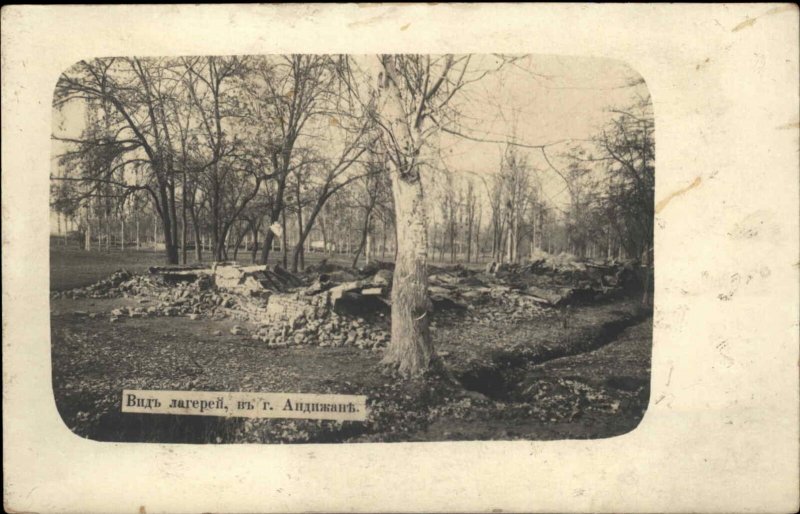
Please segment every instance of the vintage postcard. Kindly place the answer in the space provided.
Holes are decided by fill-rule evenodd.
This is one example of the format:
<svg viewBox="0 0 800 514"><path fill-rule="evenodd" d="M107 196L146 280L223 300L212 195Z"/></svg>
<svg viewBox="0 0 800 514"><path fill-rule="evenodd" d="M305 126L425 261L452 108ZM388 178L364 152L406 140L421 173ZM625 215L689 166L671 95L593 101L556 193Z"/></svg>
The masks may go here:
<svg viewBox="0 0 800 514"><path fill-rule="evenodd" d="M516 511L791 511L798 505L798 192L798 8L791 5L672 6L448 5L10 7L3 9L3 90L4 498L7 510L42 512Z"/></svg>

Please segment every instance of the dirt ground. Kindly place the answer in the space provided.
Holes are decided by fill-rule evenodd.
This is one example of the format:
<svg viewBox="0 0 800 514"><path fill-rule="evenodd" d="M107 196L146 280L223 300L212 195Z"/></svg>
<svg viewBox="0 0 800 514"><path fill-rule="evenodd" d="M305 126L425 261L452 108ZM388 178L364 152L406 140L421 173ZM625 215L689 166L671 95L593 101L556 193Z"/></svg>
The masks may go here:
<svg viewBox="0 0 800 514"><path fill-rule="evenodd" d="M536 318L509 324L486 324L465 315L434 316L432 332L441 361L436 370L417 380L404 380L379 367L382 351L349 347L304 347L270 348L249 336L254 327L240 321L180 317L126 318L110 323L107 313L118 307L136 305L137 298L87 299L58 298L51 301L53 384L57 406L67 427L80 436L103 441L134 441L202 443L273 443L593 438L608 437L631 431L641 420L649 399L652 317L635 299L620 299L577 308L567 314L552 308ZM119 412L122 389L149 389L366 394L370 411L367 422L228 418L131 414ZM244 329L239 335L229 333L235 323Z"/></svg>

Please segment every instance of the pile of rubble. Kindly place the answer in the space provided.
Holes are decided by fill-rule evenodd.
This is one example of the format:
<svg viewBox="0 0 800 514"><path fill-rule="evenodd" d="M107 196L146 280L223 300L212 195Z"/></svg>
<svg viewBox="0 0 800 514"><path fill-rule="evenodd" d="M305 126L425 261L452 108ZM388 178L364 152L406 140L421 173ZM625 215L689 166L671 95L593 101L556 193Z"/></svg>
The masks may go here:
<svg viewBox="0 0 800 514"><path fill-rule="evenodd" d="M570 254L562 254L540 258L526 264L490 263L485 267L485 273L501 283L509 285L536 299L541 304L555 307L569 304L591 302L625 292L640 290L642 286L642 268L632 261L623 263L617 262L604 263L591 261L579 261Z"/></svg>
<svg viewBox="0 0 800 514"><path fill-rule="evenodd" d="M453 313L456 317L462 313L470 320L485 324L501 322L512 322L535 318L546 314L547 309L534 299L506 285L499 284L488 277L480 278L472 271L457 268L452 270L439 270L429 277L429 292L435 311L440 315Z"/></svg>
<svg viewBox="0 0 800 514"><path fill-rule="evenodd" d="M390 263L374 263L366 269L352 270L323 263L310 269L302 276L295 275L278 266L239 266L235 263L225 262L207 266L151 267L148 274L136 275L121 269L106 279L87 287L52 294L53 298L137 298L138 305L113 309L109 318L112 322L125 318L176 316L217 319L230 318L245 321L259 328L249 335L273 347L302 345L351 346L367 349L378 349L388 344L393 271ZM631 279L632 266L580 262L562 257L563 263L541 258L526 264L490 264L482 271L456 266L445 269L431 266L428 287L435 323L467 320L484 324L511 323L557 314L561 308L574 303L595 300L622 290ZM237 326L236 333L246 332Z"/></svg>
<svg viewBox="0 0 800 514"><path fill-rule="evenodd" d="M124 269L113 274L111 278L88 287L54 294L53 298L136 298L138 306L119 307L111 311L109 321L115 322L122 318L134 318L186 316L192 319L206 318L221 319L233 316L240 317L264 309L266 304L263 300L247 297L215 288L212 277L202 274L192 282L179 282L172 284L167 284L157 276L149 275L131 275ZM120 282L119 277L130 277ZM109 287L109 283L117 285Z"/></svg>
<svg viewBox="0 0 800 514"><path fill-rule="evenodd" d="M377 350L387 345L390 338L387 322L380 323L388 311L388 303L378 299L378 308L365 309L365 298L383 298L391 282L391 271L380 270L370 277L343 282L339 280L356 278L354 274L343 270L321 275L311 284L277 266L270 270L263 266L240 267L232 263L216 263L210 268L151 268L149 274L134 275L126 270L119 270L106 279L90 286L52 294L52 298L89 299L135 298L139 305L115 308L107 315L110 322L117 322L125 318L136 318L184 316L193 319L237 319L257 326L251 337L276 348L303 345L334 346L352 346L364 349ZM369 321L355 314L363 311L374 316ZM243 335L246 331L237 325L231 331L236 335ZM95 318L101 314L77 312Z"/></svg>
<svg viewBox="0 0 800 514"><path fill-rule="evenodd" d="M545 306L534 298L505 286L497 286L490 289L484 304L480 309L471 308L468 316L469 320L484 324L511 323L529 320L553 315L556 311Z"/></svg>
<svg viewBox="0 0 800 514"><path fill-rule="evenodd" d="M247 295L259 296L275 292L288 292L304 285L304 281L295 275L283 269L280 265L276 265L272 270L263 265L245 266L239 266L234 263L223 262L225 263L214 263L210 271L214 278L214 282L217 287Z"/></svg>
<svg viewBox="0 0 800 514"><path fill-rule="evenodd" d="M387 326L380 328L360 317L341 316L332 311L326 315L314 318L298 317L291 320L261 325L257 331L252 334L252 338L266 343L269 347L280 348L305 345L325 347L339 347L350 346L377 351L386 346L391 338Z"/></svg>
<svg viewBox="0 0 800 514"><path fill-rule="evenodd" d="M115 272L107 278L89 286L82 288L78 288L61 292L55 291L50 296L55 299L62 298L78 299L79 298L108 298L120 296L120 286L125 283L131 280L137 280L145 277L134 277L131 273L123 269Z"/></svg>
<svg viewBox="0 0 800 514"><path fill-rule="evenodd" d="M379 270L373 275L354 280L355 275L348 271L341 270L321 274L310 284L289 293L274 293L270 295L266 308L257 318L262 322L253 338L265 342L271 347L281 347L305 345L328 347L354 346L363 349L379 350L387 345L390 338L386 314L390 312L387 297L393 273L386 270Z"/></svg>

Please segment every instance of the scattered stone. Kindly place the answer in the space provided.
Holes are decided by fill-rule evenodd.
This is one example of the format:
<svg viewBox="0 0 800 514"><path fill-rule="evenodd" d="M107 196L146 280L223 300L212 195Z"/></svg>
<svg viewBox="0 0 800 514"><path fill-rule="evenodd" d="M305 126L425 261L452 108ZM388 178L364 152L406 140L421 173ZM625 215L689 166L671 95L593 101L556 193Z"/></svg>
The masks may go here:
<svg viewBox="0 0 800 514"><path fill-rule="evenodd" d="M56 298L110 298L133 297L141 307L115 309L101 316L118 321L126 317L185 316L191 319L233 319L239 322L230 332L235 335L244 334L241 323L255 323L260 329L250 336L273 347L300 345L318 345L324 347L352 346L368 350L386 347L390 340L388 329L393 273L388 265L378 264L356 271L327 264L314 273L297 276L279 267L269 270L264 266L239 266L234 263L218 263L212 268L160 268L151 274L134 275L122 270L87 288L52 293ZM591 301L619 290L635 269L633 265L578 263L565 257L563 264L552 258L539 258L527 264L488 264L483 272L459 266L439 268L430 265L429 290L432 327L465 320L486 325L518 322L544 316L559 316L558 307L581 301ZM75 311L74 315L94 318L98 315Z"/></svg>
<svg viewBox="0 0 800 514"><path fill-rule="evenodd" d="M393 271L386 269L381 269L374 275L371 281L372 285L377 286L390 286L392 282L393 276Z"/></svg>

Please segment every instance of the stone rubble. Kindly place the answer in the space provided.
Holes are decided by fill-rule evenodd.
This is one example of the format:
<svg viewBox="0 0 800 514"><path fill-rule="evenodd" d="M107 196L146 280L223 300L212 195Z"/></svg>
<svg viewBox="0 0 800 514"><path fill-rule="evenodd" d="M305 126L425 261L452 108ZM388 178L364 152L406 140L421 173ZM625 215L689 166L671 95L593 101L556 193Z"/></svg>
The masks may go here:
<svg viewBox="0 0 800 514"><path fill-rule="evenodd" d="M112 324L127 318L186 317L192 320L229 318L255 327L254 331L235 324L229 334L248 337L276 348L309 345L338 347L351 346L369 350L379 350L387 345L390 338L389 319L393 273L389 264L381 263L357 272L324 264L298 277L277 266L270 270L263 266L238 266L234 263L216 263L210 268L152 268L149 274L135 275L125 270L116 271L106 279L84 288L52 293L52 298L136 298L136 305L116 308L107 314L83 313L91 318L105 315ZM429 292L434 318L433 325L466 319L481 324L512 323L539 317L561 315L565 306L577 301L592 301L622 289L632 274L631 266L577 263L561 256L567 264L555 265L542 259L524 265L491 263L481 272L459 266L440 268L430 265Z"/></svg>

